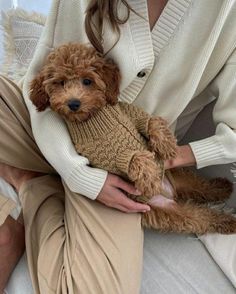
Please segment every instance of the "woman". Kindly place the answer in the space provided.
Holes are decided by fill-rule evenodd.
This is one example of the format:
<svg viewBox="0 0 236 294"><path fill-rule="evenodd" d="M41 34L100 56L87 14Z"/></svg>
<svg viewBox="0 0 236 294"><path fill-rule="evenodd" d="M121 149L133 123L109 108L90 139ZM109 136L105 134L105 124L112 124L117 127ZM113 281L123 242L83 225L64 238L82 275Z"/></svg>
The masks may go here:
<svg viewBox="0 0 236 294"><path fill-rule="evenodd" d="M215 164L221 164L236 161L236 125L235 72L236 54L234 50L236 42L236 30L232 31L236 24L236 2L232 0L219 1L169 0L90 1L86 0L55 0L42 37L33 61L25 79L23 93L30 115L34 137L42 153L63 179L61 184L54 171L45 161L35 145L29 126L29 120L18 91L9 81L1 78L1 89L8 89L1 94L2 100L0 109L3 132L0 136L1 156L0 161L8 165L1 165L1 175L18 191L23 210L26 233L26 247L31 276L36 293L139 293L143 236L140 224L140 214L131 212L144 212L149 209L148 205L136 203L126 198L123 192L138 193L132 186L119 178L102 170L89 168L87 159L76 154L67 131L61 119L49 109L42 113L37 113L28 98L29 83L43 64L44 59L53 47L71 41L85 42L89 40L98 50L106 53L118 63L122 75L120 99L140 106L150 113L165 117L178 137L182 136L201 109L215 98L214 119L217 126L215 135L211 137L179 147L179 153L176 159L166 163L166 168L195 165L199 168ZM10 217L6 218L12 207L5 199L1 198L2 207L5 204L5 217L1 216L2 228L16 225ZM5 270L5 279L1 285L2 289L12 266ZM7 166L9 165L31 171L24 171ZM20 253L11 264L14 265ZM43 176L38 172L51 175ZM102 27L103 35L99 35Z"/></svg>

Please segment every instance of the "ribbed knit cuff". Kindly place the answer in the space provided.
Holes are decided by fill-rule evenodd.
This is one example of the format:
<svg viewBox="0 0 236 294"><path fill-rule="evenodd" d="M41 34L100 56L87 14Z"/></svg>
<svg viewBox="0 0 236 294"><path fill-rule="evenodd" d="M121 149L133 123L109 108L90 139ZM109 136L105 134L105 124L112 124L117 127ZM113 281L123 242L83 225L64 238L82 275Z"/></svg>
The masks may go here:
<svg viewBox="0 0 236 294"><path fill-rule="evenodd" d="M224 158L224 149L220 142L218 141L216 136L213 136L208 138L201 140L189 143L196 159L197 167L199 169L207 166L220 164L222 162L222 158Z"/></svg>
<svg viewBox="0 0 236 294"><path fill-rule="evenodd" d="M137 128L141 133L146 135L147 137L148 135L148 127L150 119L151 118L147 118L146 116L144 117L143 117L139 119L138 119L136 127L137 127Z"/></svg>
<svg viewBox="0 0 236 294"><path fill-rule="evenodd" d="M79 165L70 175L66 182L68 186L73 192L81 194L93 200L95 200L98 195L100 192L106 180L108 172L104 170L99 169L90 167L86 165Z"/></svg>
<svg viewBox="0 0 236 294"><path fill-rule="evenodd" d="M116 160L116 164L119 170L125 174L128 175L129 171L130 162L134 155L138 151L133 151L127 150L122 153L118 155L117 156Z"/></svg>

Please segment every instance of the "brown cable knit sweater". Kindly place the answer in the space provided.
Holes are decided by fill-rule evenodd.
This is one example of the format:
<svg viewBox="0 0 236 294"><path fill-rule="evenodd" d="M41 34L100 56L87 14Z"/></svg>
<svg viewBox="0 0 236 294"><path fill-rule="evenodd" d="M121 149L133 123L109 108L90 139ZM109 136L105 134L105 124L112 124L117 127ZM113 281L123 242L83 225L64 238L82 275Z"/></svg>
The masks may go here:
<svg viewBox="0 0 236 294"><path fill-rule="evenodd" d="M119 102L115 106L107 105L104 107L88 120L83 122L74 122L66 121L70 133L74 144L78 153L88 158L92 166L101 168L118 175L125 177L127 177L129 169L130 162L135 152L139 151L148 150L148 124L151 117L150 115L133 105L125 103ZM158 162L163 175L164 174L163 161Z"/></svg>

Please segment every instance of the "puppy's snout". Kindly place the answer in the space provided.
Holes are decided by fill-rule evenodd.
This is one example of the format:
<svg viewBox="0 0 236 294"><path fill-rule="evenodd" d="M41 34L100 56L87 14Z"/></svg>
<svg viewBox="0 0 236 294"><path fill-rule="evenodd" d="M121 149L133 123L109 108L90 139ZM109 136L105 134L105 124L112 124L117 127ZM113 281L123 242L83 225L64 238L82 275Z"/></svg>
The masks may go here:
<svg viewBox="0 0 236 294"><path fill-rule="evenodd" d="M76 111L80 108L81 102L79 100L75 99L72 99L68 101L68 104L67 104L70 109L70 110L75 111Z"/></svg>

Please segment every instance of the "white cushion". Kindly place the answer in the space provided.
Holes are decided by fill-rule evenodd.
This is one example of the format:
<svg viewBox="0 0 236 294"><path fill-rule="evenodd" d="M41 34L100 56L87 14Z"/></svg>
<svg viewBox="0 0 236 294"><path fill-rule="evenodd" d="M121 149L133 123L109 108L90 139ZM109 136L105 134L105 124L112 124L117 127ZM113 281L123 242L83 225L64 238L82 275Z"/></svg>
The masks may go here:
<svg viewBox="0 0 236 294"><path fill-rule="evenodd" d="M32 60L35 50L43 29L46 19L44 15L38 13L28 12L21 9L12 9L6 12L2 12L1 22L2 22L1 26L3 31L3 49L1 65L1 73L9 77L15 81L19 81L25 74L31 60Z"/></svg>

